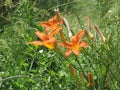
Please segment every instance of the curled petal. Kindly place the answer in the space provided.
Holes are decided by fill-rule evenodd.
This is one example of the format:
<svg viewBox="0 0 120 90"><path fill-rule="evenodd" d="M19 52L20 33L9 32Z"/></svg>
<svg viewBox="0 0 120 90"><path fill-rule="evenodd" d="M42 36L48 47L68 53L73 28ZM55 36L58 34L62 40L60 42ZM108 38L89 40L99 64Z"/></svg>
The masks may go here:
<svg viewBox="0 0 120 90"><path fill-rule="evenodd" d="M42 42L38 41L31 41L33 42L28 42L28 44L32 44L36 46L41 45L42 45Z"/></svg>
<svg viewBox="0 0 120 90"><path fill-rule="evenodd" d="M89 47L89 44L87 42L83 41L82 41L79 43L80 47L85 47L83 48L88 47Z"/></svg>

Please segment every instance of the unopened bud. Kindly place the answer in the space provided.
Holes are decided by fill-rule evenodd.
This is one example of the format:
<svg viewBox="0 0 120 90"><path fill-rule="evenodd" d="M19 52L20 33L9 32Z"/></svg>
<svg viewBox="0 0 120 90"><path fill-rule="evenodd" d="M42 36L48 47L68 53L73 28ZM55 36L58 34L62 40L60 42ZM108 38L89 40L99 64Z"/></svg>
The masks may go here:
<svg viewBox="0 0 120 90"><path fill-rule="evenodd" d="M88 86L93 86L94 84L94 82L92 74L89 72L88 73Z"/></svg>
<svg viewBox="0 0 120 90"><path fill-rule="evenodd" d="M92 38L93 40L94 36L91 31L91 26L90 19L91 18L87 17L87 24L88 30L88 34L91 40Z"/></svg>
<svg viewBox="0 0 120 90"><path fill-rule="evenodd" d="M76 78L77 76L77 72L75 68L73 67L71 63L69 65L69 69L72 76L72 77Z"/></svg>
<svg viewBox="0 0 120 90"><path fill-rule="evenodd" d="M96 31L100 36L104 43L106 44L106 39L103 34L99 29L97 25L94 25L94 27Z"/></svg>

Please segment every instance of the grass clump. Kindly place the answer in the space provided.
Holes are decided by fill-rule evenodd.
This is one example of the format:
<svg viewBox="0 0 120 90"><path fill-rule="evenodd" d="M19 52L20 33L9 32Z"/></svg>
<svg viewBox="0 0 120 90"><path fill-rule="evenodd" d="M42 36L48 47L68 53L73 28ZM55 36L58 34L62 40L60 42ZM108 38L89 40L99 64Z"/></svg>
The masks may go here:
<svg viewBox="0 0 120 90"><path fill-rule="evenodd" d="M107 89L114 90L118 90L120 87L120 79L119 81L120 68L119 43L120 39L119 35L120 31L120 25L119 27L120 21L120 5L119 7L120 2L117 0L88 0L87 2L83 0L73 0L75 1L67 0L51 0L34 0L36 1L28 0L13 1L11 0L4 0L6 1L1 1L0 6L0 27L1 25L0 32L0 86L2 90L10 89L13 90L20 89L25 90L29 89L38 90L49 90L47 89L54 90L94 90L98 89L103 90ZM35 34L36 31L44 32L45 28L40 25L40 22L47 21L55 15L54 9L57 7L60 8L61 16L65 18L69 24L70 28L74 36L80 29L85 30L85 32L89 32L89 29L94 36L94 40L90 38L89 33L85 33L82 39L89 44L90 48L81 48L79 56L74 55L74 53L70 54L67 58L63 56L66 50L59 45L57 50L51 50L43 46L37 46L29 45L28 42L34 41L39 39ZM68 43L70 39L68 32L68 28L62 24L61 27L67 41ZM54 35L58 42L62 42L58 34ZM105 43L101 35L97 31L95 27L102 33L105 38ZM88 18L86 21L86 17L90 18L91 25L90 28L88 26Z"/></svg>

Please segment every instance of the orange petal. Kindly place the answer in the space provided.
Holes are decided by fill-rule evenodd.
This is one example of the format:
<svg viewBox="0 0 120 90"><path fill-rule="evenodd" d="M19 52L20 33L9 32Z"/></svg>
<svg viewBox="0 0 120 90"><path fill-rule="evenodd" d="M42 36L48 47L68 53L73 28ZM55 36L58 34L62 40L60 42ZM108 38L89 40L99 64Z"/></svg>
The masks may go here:
<svg viewBox="0 0 120 90"><path fill-rule="evenodd" d="M51 28L52 27L46 27L45 31L48 32Z"/></svg>
<svg viewBox="0 0 120 90"><path fill-rule="evenodd" d="M79 56L79 51L77 50L72 50L72 51L75 55Z"/></svg>
<svg viewBox="0 0 120 90"><path fill-rule="evenodd" d="M53 29L52 30L49 34L48 36L52 37L54 34L58 34L59 31L63 29L62 28L58 26L59 27L56 27Z"/></svg>
<svg viewBox="0 0 120 90"><path fill-rule="evenodd" d="M71 48L72 44L71 46L71 43L67 42L63 42L59 44L61 45L60 46L68 48Z"/></svg>
<svg viewBox="0 0 120 90"><path fill-rule="evenodd" d="M45 41L44 40L42 45L50 49L54 49L56 47L57 43L55 38L51 38L50 40Z"/></svg>
<svg viewBox="0 0 120 90"><path fill-rule="evenodd" d="M41 45L42 45L42 42L38 41L31 41L33 42L28 42L28 44L32 44L36 46Z"/></svg>
<svg viewBox="0 0 120 90"><path fill-rule="evenodd" d="M80 47L89 47L89 44L87 42L83 41L82 41L79 43Z"/></svg>
<svg viewBox="0 0 120 90"><path fill-rule="evenodd" d="M56 21L56 17L54 16L53 18L49 19L49 23L53 25L54 23L54 25L57 24Z"/></svg>
<svg viewBox="0 0 120 90"><path fill-rule="evenodd" d="M41 22L40 25L44 27L50 27L52 26L48 23L50 22Z"/></svg>
<svg viewBox="0 0 120 90"><path fill-rule="evenodd" d="M77 42L82 38L85 32L84 30L80 30L82 31L78 32L76 36Z"/></svg>
<svg viewBox="0 0 120 90"><path fill-rule="evenodd" d="M65 37L61 29L60 34L61 39L64 43L66 41Z"/></svg>
<svg viewBox="0 0 120 90"><path fill-rule="evenodd" d="M71 51L70 49L65 52L65 57L67 57L71 54L72 50Z"/></svg>
<svg viewBox="0 0 120 90"><path fill-rule="evenodd" d="M61 17L56 16L56 24L63 24L63 19L62 21Z"/></svg>
<svg viewBox="0 0 120 90"><path fill-rule="evenodd" d="M49 23L58 25L59 24L63 24L63 21L59 13L60 12L56 12L56 14L53 18L49 19Z"/></svg>
<svg viewBox="0 0 120 90"><path fill-rule="evenodd" d="M53 25L57 25L58 23L55 15L53 18L49 19L49 23Z"/></svg>
<svg viewBox="0 0 120 90"><path fill-rule="evenodd" d="M59 11L56 11L56 15L54 16L56 16L56 20L57 20L59 24L63 24L63 21L61 16L60 15Z"/></svg>
<svg viewBox="0 0 120 90"><path fill-rule="evenodd" d="M50 39L45 35L46 34L39 31L38 31L34 33L36 33L36 34L42 41Z"/></svg>
<svg viewBox="0 0 120 90"><path fill-rule="evenodd" d="M41 22L40 25L46 28L45 30L47 31L54 27L54 25L53 25L48 22Z"/></svg>
<svg viewBox="0 0 120 90"><path fill-rule="evenodd" d="M76 36L72 36L70 39L70 40L74 46L75 45L78 43Z"/></svg>

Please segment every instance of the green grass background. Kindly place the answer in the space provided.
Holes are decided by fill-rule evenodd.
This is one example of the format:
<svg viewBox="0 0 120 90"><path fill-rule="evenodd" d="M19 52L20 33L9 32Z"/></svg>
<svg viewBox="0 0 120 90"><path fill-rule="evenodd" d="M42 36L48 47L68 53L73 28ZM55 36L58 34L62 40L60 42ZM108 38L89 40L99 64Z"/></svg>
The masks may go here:
<svg viewBox="0 0 120 90"><path fill-rule="evenodd" d="M107 39L108 39L110 34L111 34L110 43L110 55L106 54L107 53L101 54L106 56L100 56L107 60L110 56L111 60L110 61L104 61L107 63L112 63L110 68L111 72L112 70L114 75L118 80L120 77L120 50L119 52L120 46L120 0L16 0L18 1L12 0L1 0L0 3L0 86L1 90L76 90L75 87L76 87L75 80L72 79L69 73L67 61L63 63L63 60L58 54L43 47L36 47L28 45L28 42L35 40L37 38L34 32L35 32L37 28L38 30L42 31L43 29L39 25L41 21L45 21L52 17L54 14L54 8L58 6L60 10L62 16L66 18L68 21L73 32L76 33L78 30L83 29L87 29L86 24L86 17L89 16L91 20L92 28L93 30L93 24L97 24ZM109 75L108 74L107 83L107 84L110 88L110 90L119 90L120 88L120 83L114 79L113 80L114 85L108 82L112 81L109 79ZM98 46L98 50L100 54L105 49ZM89 66L86 60L84 60L84 57L80 57L83 59L82 63ZM94 52L90 51L91 55L91 56L95 54ZM86 66L84 66L86 71L89 70ZM41 54L40 50L44 50Z"/></svg>

